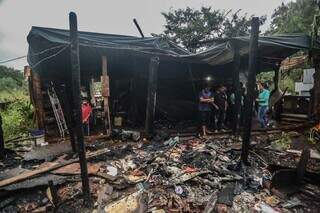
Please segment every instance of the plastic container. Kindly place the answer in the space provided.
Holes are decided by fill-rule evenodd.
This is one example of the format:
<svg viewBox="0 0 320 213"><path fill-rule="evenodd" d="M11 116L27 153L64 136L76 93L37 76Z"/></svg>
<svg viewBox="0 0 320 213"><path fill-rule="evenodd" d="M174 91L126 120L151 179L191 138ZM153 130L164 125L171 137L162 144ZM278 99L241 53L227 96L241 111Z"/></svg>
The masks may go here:
<svg viewBox="0 0 320 213"><path fill-rule="evenodd" d="M34 139L34 146L43 146L43 145L47 143L45 143L44 134L44 130L33 130L32 132L31 130L31 135Z"/></svg>
<svg viewBox="0 0 320 213"><path fill-rule="evenodd" d="M123 126L122 125L122 121L123 123L122 117L118 116L114 117L114 126L119 127Z"/></svg>

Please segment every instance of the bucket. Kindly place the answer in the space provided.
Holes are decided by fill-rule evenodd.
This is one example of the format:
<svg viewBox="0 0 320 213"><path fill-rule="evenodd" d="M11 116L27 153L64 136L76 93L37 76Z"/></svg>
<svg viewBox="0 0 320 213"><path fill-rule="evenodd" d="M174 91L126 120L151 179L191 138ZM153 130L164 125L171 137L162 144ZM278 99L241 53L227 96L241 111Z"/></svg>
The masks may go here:
<svg viewBox="0 0 320 213"><path fill-rule="evenodd" d="M42 146L46 144L44 138L44 130L33 130L32 132L31 130L31 135L34 139L34 146Z"/></svg>
<svg viewBox="0 0 320 213"><path fill-rule="evenodd" d="M114 126L119 127L123 126L122 125L122 117L118 116L114 117Z"/></svg>

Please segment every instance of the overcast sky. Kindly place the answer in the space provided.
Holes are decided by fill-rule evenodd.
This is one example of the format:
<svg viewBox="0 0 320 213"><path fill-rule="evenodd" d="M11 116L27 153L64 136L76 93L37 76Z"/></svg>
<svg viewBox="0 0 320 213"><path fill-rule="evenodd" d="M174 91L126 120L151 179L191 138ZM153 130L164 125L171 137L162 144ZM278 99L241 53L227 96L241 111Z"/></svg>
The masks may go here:
<svg viewBox="0 0 320 213"><path fill-rule="evenodd" d="M165 21L161 13L171 9L190 7L198 9L202 6L210 6L214 9L223 9L227 10L232 9L236 11L241 8L243 13L253 14L259 16L264 15L268 15L267 26L270 21L270 16L275 8L279 6L282 2L287 2L291 0L66 0L0 0L0 61L19 56L26 55L28 46L26 39L28 33L32 26L38 26L68 29L68 13L72 11L76 12L78 16L78 29L84 31L91 31L105 33L120 34L140 36L132 21L134 17L137 19L145 35L150 37L150 33L162 33ZM5 65L21 69L27 64L26 60L21 60L5 64ZM265 25L263 29L268 28Z"/></svg>

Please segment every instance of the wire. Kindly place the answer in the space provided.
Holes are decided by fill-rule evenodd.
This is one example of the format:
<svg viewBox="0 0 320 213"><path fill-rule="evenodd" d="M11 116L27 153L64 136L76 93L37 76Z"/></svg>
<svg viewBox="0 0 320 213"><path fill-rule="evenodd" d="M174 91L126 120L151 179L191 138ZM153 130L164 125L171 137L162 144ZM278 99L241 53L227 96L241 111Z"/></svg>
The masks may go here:
<svg viewBox="0 0 320 213"><path fill-rule="evenodd" d="M23 56L22 56L10 59L3 61L0 62L0 64L8 63L9 62L18 60L28 57L25 55Z"/></svg>
<svg viewBox="0 0 320 213"><path fill-rule="evenodd" d="M67 46L69 45L64 44L63 45L59 45L51 48L46 49L37 53L32 54L28 54L31 56L35 56L40 55L47 52L51 50L57 49L61 47ZM2 64L18 60L22 59L27 57L27 55L23 55L25 56L20 56L15 58L9 59L2 61L0 61L0 64Z"/></svg>
<svg viewBox="0 0 320 213"><path fill-rule="evenodd" d="M36 67L43 62L48 60L54 57L55 57L61 53L70 46L70 44L66 46L60 50L56 53L52 55L42 59L35 64L34 65L30 65L32 69L36 69L34 68Z"/></svg>
<svg viewBox="0 0 320 213"><path fill-rule="evenodd" d="M60 45L50 48L46 49L37 53L31 54L28 55L35 56L40 55L47 52L51 50L58 49L58 48L68 46L68 44L62 44L64 45ZM30 50L31 52L33 51L31 50Z"/></svg>

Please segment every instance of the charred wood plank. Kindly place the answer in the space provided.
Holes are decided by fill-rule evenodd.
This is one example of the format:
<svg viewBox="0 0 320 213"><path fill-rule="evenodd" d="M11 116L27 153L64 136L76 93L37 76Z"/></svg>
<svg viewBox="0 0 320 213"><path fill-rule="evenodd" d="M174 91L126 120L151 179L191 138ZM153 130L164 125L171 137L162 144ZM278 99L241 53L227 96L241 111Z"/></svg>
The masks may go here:
<svg viewBox="0 0 320 213"><path fill-rule="evenodd" d="M2 187L15 183L28 179L32 178L35 176L43 174L57 169L68 165L74 163L79 162L79 159L72 159L68 161L62 163L54 162L49 165L45 167L40 168L35 170L25 172L15 176L14 177L3 180L0 181L0 187ZM110 151L107 149L103 149L89 154L87 154L86 159L88 160L92 158L97 157L104 154L108 153Z"/></svg>

